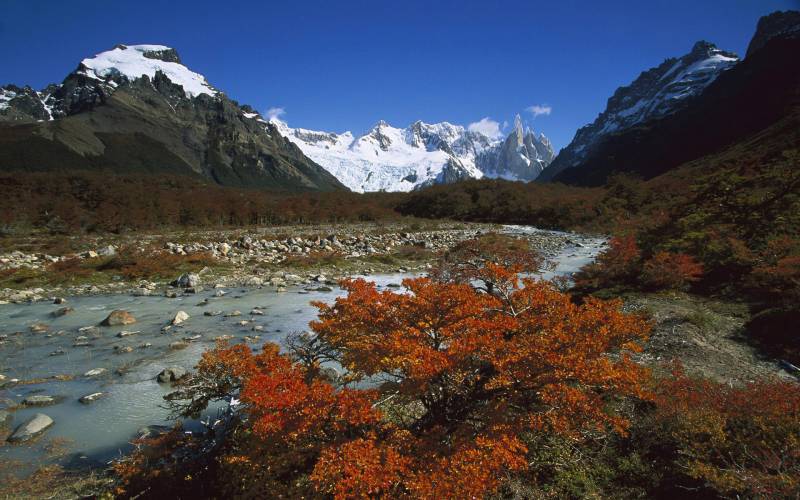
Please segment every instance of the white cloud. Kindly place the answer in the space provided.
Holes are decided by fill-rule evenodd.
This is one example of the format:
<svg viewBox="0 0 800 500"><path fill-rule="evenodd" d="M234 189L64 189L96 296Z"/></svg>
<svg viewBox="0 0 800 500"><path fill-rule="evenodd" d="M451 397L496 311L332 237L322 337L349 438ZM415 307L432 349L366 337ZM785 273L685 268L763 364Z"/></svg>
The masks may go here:
<svg viewBox="0 0 800 500"><path fill-rule="evenodd" d="M266 110L266 115L268 120L278 119L286 113L285 109L281 107L272 107Z"/></svg>
<svg viewBox="0 0 800 500"><path fill-rule="evenodd" d="M500 123L488 117L483 117L480 121L471 123L467 126L469 131L483 134L491 138L499 138L503 135L501 130Z"/></svg>
<svg viewBox="0 0 800 500"><path fill-rule="evenodd" d="M550 115L552 111L552 107L548 105L534 105L525 109L532 114L534 118L540 115Z"/></svg>

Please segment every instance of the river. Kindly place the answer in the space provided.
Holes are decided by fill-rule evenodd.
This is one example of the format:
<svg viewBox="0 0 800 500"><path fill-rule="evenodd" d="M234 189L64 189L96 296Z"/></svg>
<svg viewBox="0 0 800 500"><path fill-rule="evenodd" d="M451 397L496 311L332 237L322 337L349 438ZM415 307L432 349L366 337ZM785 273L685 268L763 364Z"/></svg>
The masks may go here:
<svg viewBox="0 0 800 500"><path fill-rule="evenodd" d="M277 293L274 288L227 288L223 296L216 296L218 289L209 289L197 294L168 298L161 296L100 295L68 297L65 306L47 302L0 305L0 372L9 379L39 382L4 386L0 391L0 409L17 405L26 397L38 394L56 397L57 404L43 407L18 407L12 414L11 430L37 413L46 413L55 423L42 438L26 446L0 444L0 460L15 459L30 463L45 459L47 442L55 438L63 438L69 452L61 461L98 466L130 450L130 441L144 425L171 425L162 397L171 390L169 384L157 384L156 377L164 368L178 366L191 369L205 350L213 347L216 337L229 334L234 342L245 341L255 348L265 342L282 342L288 333L307 329L308 322L316 317L316 308L309 303L313 300L331 301L343 292L336 287L331 291L307 291L302 287L289 287L285 293ZM605 240L575 235L572 242L554 258L557 267L543 276L568 275L592 260L603 247ZM137 319L136 323L123 327L96 326L114 309L128 310ZM390 274L366 277L382 288L412 275ZM185 323L162 332L178 310L190 315ZM106 393L105 397L89 404L79 403L79 397L96 392ZM512 233L540 231L535 228L508 226L505 231ZM53 312L66 306L74 308L72 313L57 318ZM189 338L187 347L176 351L169 344ZM95 368L106 369L102 375L91 377L83 375ZM36 333L30 328L37 324L47 324L47 331ZM205 311L222 311L222 315L206 316ZM123 337L117 336L122 331L137 332ZM72 380L47 379L65 375ZM262 310L264 315L250 314L254 309ZM197 423L187 422L186 429L192 429ZM241 316L227 316L234 311L241 311Z"/></svg>

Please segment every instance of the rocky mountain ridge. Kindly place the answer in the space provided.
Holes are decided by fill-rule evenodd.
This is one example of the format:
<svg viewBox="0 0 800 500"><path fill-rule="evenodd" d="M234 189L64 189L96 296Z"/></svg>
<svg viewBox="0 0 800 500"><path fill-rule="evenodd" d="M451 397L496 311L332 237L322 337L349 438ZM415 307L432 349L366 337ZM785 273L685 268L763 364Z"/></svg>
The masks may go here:
<svg viewBox="0 0 800 500"><path fill-rule="evenodd" d="M487 177L526 181L534 180L552 161L554 154L550 141L542 134L538 135L523 128L521 120L517 115L514 127L506 138L494 138L473 130L446 122L430 124L418 120L405 128L396 128L382 120L364 135L356 137L349 131L341 134L290 127L283 121L276 119L271 121L284 136L294 143L310 158L325 168L353 191L408 191L436 184L445 184L467 179Z"/></svg>
<svg viewBox="0 0 800 500"><path fill-rule="evenodd" d="M690 52L678 58L669 58L660 64L641 73L631 84L619 87L608 100L606 108L592 123L579 129L570 144L561 151L550 167L539 180L551 180L564 170L580 165L591 153L592 149L607 137L624 131L645 122L672 114L685 107L691 98L700 94L721 74L739 62L738 55L720 49L710 42L700 41L695 43Z"/></svg>
<svg viewBox="0 0 800 500"><path fill-rule="evenodd" d="M7 170L41 171L75 169L105 169L120 173L176 173L203 177L220 185L283 190L328 190L345 188L332 175L309 159L293 144L282 137L273 126L260 119L251 107L240 105L209 84L204 77L184 67L175 49L159 45L117 45L112 49L83 60L61 83L40 90L10 85L0 88L0 168Z"/></svg>

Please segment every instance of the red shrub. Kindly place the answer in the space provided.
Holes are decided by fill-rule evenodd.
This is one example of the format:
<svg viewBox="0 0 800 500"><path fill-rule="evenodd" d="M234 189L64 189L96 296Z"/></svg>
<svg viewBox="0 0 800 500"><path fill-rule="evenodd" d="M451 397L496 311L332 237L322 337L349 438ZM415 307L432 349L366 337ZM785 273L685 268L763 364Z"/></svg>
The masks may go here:
<svg viewBox="0 0 800 500"><path fill-rule="evenodd" d="M652 432L671 443L677 453L680 467L691 477L702 481L723 497L736 498L797 498L800 494L800 387L796 383L779 381L758 381L739 388L707 380L690 379L677 369L673 377L662 381L658 385L656 400L657 406Z"/></svg>
<svg viewBox="0 0 800 500"><path fill-rule="evenodd" d="M689 284L698 280L703 272L703 267L691 255L661 251L657 253L645 262L642 269L641 280L645 286L657 289L670 289L674 290L686 288Z"/></svg>

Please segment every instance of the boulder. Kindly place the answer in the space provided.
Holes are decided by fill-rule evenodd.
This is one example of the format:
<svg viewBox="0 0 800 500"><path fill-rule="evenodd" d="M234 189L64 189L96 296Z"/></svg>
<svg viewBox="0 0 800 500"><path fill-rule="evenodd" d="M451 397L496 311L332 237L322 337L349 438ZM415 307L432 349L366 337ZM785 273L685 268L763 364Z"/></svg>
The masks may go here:
<svg viewBox="0 0 800 500"><path fill-rule="evenodd" d="M90 404L106 396L108 393L98 392L85 395L79 398L79 402L86 405Z"/></svg>
<svg viewBox="0 0 800 500"><path fill-rule="evenodd" d="M11 413L5 410L0 410L0 429L7 427L8 427L13 419Z"/></svg>
<svg viewBox="0 0 800 500"><path fill-rule="evenodd" d="M19 443L31 440L43 433L55 423L49 416L41 413L37 413L27 421L16 428L16 429L8 439L9 442L14 443Z"/></svg>
<svg viewBox="0 0 800 500"><path fill-rule="evenodd" d="M132 314L124 310L114 310L104 319L101 325L106 326L116 326L127 325L131 324L136 323L136 320Z"/></svg>
<svg viewBox="0 0 800 500"><path fill-rule="evenodd" d="M30 331L34 333L43 333L47 331L48 331L49 327L48 325L41 323L35 323L29 327Z"/></svg>
<svg viewBox="0 0 800 500"><path fill-rule="evenodd" d="M170 323L173 325L178 325L184 322L190 318L189 314L184 311L178 311L174 316Z"/></svg>
<svg viewBox="0 0 800 500"><path fill-rule="evenodd" d="M54 317L59 317L64 316L73 312L74 312L74 308L70 307L62 307L50 313Z"/></svg>
<svg viewBox="0 0 800 500"><path fill-rule="evenodd" d="M200 283L200 279L199 275L192 273L185 273L179 277L171 283L174 286L182 288L197 287Z"/></svg>
<svg viewBox="0 0 800 500"><path fill-rule="evenodd" d="M185 368L177 366L166 368L159 373L156 380L160 383L165 383L174 382L188 376L189 372Z"/></svg>
<svg viewBox="0 0 800 500"><path fill-rule="evenodd" d="M247 286L252 286L254 287L263 285L263 279L257 276L251 276L244 281L244 285Z"/></svg>
<svg viewBox="0 0 800 500"><path fill-rule="evenodd" d="M116 255L117 251L116 246L115 248L113 245L109 245L98 249L96 252L98 255L107 257Z"/></svg>
<svg viewBox="0 0 800 500"><path fill-rule="evenodd" d="M25 397L22 401L23 406L47 406L52 405L57 403L57 399L52 396L44 395L34 395Z"/></svg>

